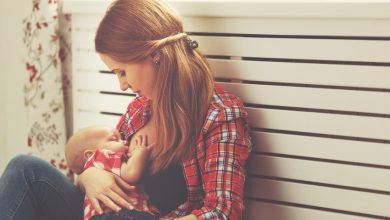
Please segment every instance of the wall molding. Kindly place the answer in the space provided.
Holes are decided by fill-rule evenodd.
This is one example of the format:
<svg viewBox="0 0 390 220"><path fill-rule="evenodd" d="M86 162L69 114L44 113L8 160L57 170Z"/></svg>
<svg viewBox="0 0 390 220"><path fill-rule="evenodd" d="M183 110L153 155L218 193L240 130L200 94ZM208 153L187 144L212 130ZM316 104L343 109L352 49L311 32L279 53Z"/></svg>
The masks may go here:
<svg viewBox="0 0 390 220"><path fill-rule="evenodd" d="M270 18L274 17L307 18L362 18L376 18L381 19L386 18L390 18L390 0L318 0L314 1L302 0L232 0L228 1L216 0L166 0L166 2L178 11L183 16L223 17L227 14L231 17L259 17ZM103 0L63 0L63 12L75 14L80 13L87 14L85 13L97 14L105 12L111 1Z"/></svg>

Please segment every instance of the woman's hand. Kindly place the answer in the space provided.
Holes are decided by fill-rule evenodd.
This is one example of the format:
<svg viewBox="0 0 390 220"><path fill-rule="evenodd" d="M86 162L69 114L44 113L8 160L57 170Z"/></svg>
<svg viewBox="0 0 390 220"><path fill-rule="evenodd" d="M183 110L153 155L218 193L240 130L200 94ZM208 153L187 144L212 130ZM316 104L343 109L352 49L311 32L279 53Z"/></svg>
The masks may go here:
<svg viewBox="0 0 390 220"><path fill-rule="evenodd" d="M134 209L133 205L128 202L132 200L128 195L130 193L136 188L130 185L118 176L103 170L94 167L90 167L78 176L78 184L81 189L85 192L87 196L90 200L96 211L101 214L103 213L102 210L101 203L114 211L119 211L121 207L129 209Z"/></svg>

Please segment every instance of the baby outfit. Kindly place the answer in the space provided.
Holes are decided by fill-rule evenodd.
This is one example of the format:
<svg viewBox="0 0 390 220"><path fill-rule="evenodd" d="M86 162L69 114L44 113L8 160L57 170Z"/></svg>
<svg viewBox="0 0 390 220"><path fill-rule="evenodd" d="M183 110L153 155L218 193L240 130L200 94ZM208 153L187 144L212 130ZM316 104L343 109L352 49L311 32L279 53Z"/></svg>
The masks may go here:
<svg viewBox="0 0 390 220"><path fill-rule="evenodd" d="M120 176L120 172L121 164L127 160L125 152L115 152L110 150L104 149L97 149L94 153L87 161L84 165L83 171L90 167L95 167L115 174ZM139 187L137 187L132 194L132 198L135 201L131 201L136 211L149 213L153 215L158 213L158 209L152 206L148 205L148 195ZM94 216L99 215L97 211L94 208L90 201L86 195L83 206L84 214L84 220L88 220ZM102 204L103 213L112 213L113 211L107 207Z"/></svg>

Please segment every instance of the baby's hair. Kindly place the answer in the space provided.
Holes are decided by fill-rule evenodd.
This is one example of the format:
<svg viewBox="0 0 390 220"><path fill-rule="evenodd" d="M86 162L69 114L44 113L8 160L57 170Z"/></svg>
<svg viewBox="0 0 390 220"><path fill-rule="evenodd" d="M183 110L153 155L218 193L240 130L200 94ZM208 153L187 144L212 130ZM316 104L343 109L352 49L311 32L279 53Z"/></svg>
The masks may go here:
<svg viewBox="0 0 390 220"><path fill-rule="evenodd" d="M71 136L66 144L65 149L65 155L69 169L73 172L77 174L81 173L82 172L83 164L83 152L85 147L84 140L83 135L82 137L83 129L76 131L76 133L72 136Z"/></svg>
<svg viewBox="0 0 390 220"><path fill-rule="evenodd" d="M94 139L89 136L97 129L111 129L110 127L101 125L94 125L82 128L81 128L70 137L65 147L65 155L69 169L73 172L77 174L81 173L84 165L84 151L87 149L91 149L95 147L94 143Z"/></svg>

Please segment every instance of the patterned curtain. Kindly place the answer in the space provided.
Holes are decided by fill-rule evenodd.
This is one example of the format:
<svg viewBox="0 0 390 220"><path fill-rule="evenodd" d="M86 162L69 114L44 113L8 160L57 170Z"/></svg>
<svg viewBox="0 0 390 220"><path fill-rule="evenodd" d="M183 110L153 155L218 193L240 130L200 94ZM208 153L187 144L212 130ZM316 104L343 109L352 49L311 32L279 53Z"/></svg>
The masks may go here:
<svg viewBox="0 0 390 220"><path fill-rule="evenodd" d="M59 1L55 0L32 0L31 10L29 15L23 20L25 53L23 60L26 72L24 91L25 106L27 111L28 153L45 159L63 172L67 174L67 168L64 157L64 148L67 138L67 130L71 125L66 123L69 119L69 113L72 111L67 111L70 96L69 96L71 69L70 30L70 16L66 14L62 14Z"/></svg>

